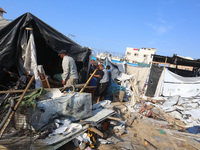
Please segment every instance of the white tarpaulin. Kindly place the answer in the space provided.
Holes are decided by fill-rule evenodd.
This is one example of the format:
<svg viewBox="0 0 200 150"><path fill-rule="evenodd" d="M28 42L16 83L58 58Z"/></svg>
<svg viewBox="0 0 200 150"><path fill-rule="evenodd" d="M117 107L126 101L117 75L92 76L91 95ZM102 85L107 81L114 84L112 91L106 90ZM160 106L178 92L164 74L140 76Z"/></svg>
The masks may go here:
<svg viewBox="0 0 200 150"><path fill-rule="evenodd" d="M162 86L163 91L162 92L163 96L169 96L180 95L182 97L186 97L197 96L200 92L200 77L183 77L176 74L170 71L166 68L165 70L165 74L163 84L163 88Z"/></svg>
<svg viewBox="0 0 200 150"><path fill-rule="evenodd" d="M36 48L34 40L34 36L32 31L30 31L30 34L29 39L27 42L28 37L27 36L27 32L24 32L21 42L21 45L22 51L20 52L17 64L18 71L20 76L20 81L21 79L21 77L28 72L31 74L29 75L34 75L35 77L36 85L35 83L35 88L37 89L43 86L42 85L38 72L37 62L36 49Z"/></svg>
<svg viewBox="0 0 200 150"><path fill-rule="evenodd" d="M26 56L26 58L24 62L24 66L28 72L29 70L32 76L33 74L35 77L36 85L35 83L35 88L37 89L43 86L42 85L38 72L37 67L37 61L36 50L33 34L31 30L30 32L30 38L28 42L28 44L26 48L25 58Z"/></svg>

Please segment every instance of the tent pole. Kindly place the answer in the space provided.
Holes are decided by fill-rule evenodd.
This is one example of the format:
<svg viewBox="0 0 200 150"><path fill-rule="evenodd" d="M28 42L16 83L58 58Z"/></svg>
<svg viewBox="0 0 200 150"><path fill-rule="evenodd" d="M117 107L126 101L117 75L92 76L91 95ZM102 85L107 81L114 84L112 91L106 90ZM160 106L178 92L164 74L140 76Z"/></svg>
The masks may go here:
<svg viewBox="0 0 200 150"><path fill-rule="evenodd" d="M164 71L166 66L167 60L167 56L165 59L164 69Z"/></svg>

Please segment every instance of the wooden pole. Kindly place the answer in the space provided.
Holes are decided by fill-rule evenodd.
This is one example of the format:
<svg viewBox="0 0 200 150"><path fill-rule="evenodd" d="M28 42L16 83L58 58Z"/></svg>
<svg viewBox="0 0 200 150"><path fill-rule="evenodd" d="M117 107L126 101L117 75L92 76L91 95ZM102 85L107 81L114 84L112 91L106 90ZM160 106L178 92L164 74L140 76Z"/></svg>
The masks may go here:
<svg viewBox="0 0 200 150"><path fill-rule="evenodd" d="M0 138L1 138L5 130L10 122L12 118L12 117L17 109L22 100L24 96L31 84L34 79L34 76L32 76L32 77L25 89L17 103L13 109L13 110L10 115L8 119L4 125L0 132Z"/></svg>
<svg viewBox="0 0 200 150"><path fill-rule="evenodd" d="M87 86L94 75L96 73L97 69L92 73L92 74L85 84L84 86L80 91L80 93L81 91L82 93L85 88Z"/></svg>
<svg viewBox="0 0 200 150"><path fill-rule="evenodd" d="M42 70L44 74L44 75L48 88L50 88L50 85L48 79L46 75L43 67L42 66Z"/></svg>
<svg viewBox="0 0 200 150"><path fill-rule="evenodd" d="M166 56L164 67L164 71L166 66L167 61L167 57Z"/></svg>
<svg viewBox="0 0 200 150"><path fill-rule="evenodd" d="M13 93L23 93L24 90L8 90L4 91L0 91L0 94ZM27 90L27 92L31 91L33 90Z"/></svg>

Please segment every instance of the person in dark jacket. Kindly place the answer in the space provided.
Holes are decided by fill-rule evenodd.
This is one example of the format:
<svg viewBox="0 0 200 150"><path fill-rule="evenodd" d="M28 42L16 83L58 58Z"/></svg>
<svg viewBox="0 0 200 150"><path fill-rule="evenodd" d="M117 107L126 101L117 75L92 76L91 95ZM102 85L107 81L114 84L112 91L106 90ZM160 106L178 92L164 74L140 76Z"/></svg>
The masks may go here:
<svg viewBox="0 0 200 150"><path fill-rule="evenodd" d="M110 66L108 64L106 67L107 72L108 70L109 82L109 86L111 82L111 73Z"/></svg>
<svg viewBox="0 0 200 150"><path fill-rule="evenodd" d="M96 94L98 98L97 97L97 102L96 102L97 104L100 100L104 100L105 96L106 96L109 83L109 79L108 72L104 67L103 64L100 64L99 67L98 75L94 75L94 76L99 78L99 82L98 82L96 90Z"/></svg>

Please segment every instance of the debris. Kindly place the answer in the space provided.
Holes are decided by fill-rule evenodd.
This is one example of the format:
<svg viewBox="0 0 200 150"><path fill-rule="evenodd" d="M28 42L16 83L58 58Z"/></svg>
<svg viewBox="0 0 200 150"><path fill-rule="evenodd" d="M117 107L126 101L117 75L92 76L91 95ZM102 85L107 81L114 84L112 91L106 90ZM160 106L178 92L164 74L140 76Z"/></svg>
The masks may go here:
<svg viewBox="0 0 200 150"><path fill-rule="evenodd" d="M121 136L125 131L125 125L118 125L120 126L116 126L113 128L113 132L118 136Z"/></svg>
<svg viewBox="0 0 200 150"><path fill-rule="evenodd" d="M98 141L103 144L111 144L112 142L104 139L100 139L99 137Z"/></svg>

